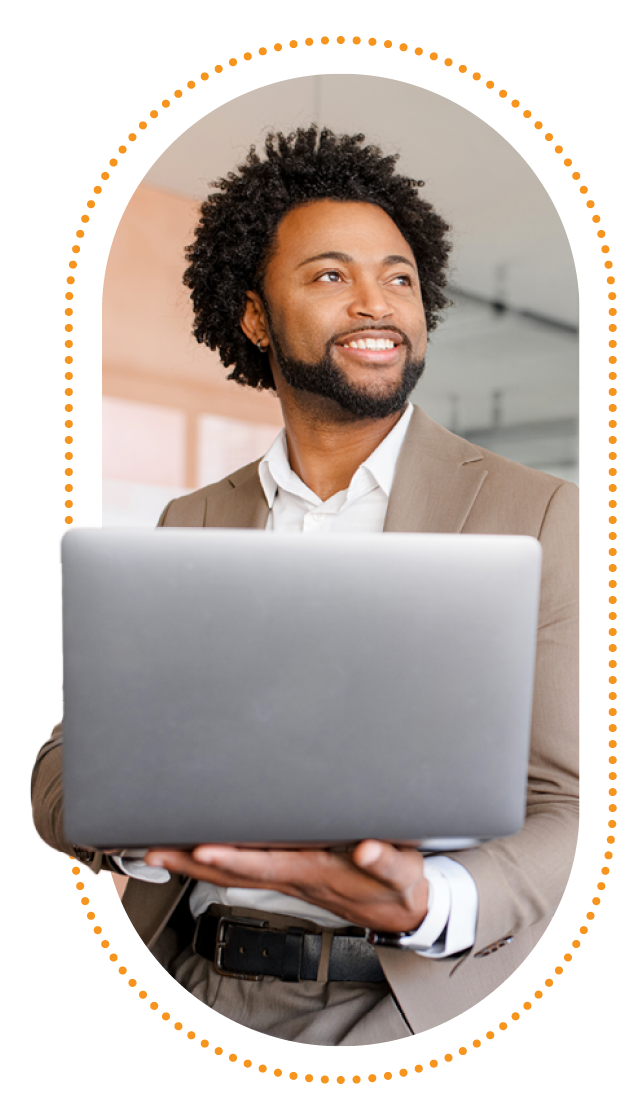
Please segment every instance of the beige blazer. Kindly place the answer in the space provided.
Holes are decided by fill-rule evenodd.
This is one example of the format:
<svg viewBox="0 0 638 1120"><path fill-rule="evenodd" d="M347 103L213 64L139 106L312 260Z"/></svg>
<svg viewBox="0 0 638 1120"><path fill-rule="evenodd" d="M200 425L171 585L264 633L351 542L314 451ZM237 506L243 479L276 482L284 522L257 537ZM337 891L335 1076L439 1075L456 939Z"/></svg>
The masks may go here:
<svg viewBox="0 0 638 1120"><path fill-rule="evenodd" d="M542 935L563 893L571 867L577 836L577 488L572 484L509 461L449 433L415 407L396 470L384 531L522 534L538 538L543 546L542 581L526 826L514 837L492 841L472 850L451 853L475 878L479 901L476 941L472 949L454 957L434 961L397 948L377 950L391 989L412 1031L420 1032L452 1018L488 995L516 969ZM268 510L258 476L257 463L250 464L220 482L169 503L159 523L166 526L265 528ZM62 828L61 737L59 726L38 755L33 780L34 823L43 839L60 850L76 855ZM189 883L174 875L169 883L159 886L129 879L123 903L137 931L149 946L154 945ZM100 853L83 853L82 858L97 872L104 861Z"/></svg>

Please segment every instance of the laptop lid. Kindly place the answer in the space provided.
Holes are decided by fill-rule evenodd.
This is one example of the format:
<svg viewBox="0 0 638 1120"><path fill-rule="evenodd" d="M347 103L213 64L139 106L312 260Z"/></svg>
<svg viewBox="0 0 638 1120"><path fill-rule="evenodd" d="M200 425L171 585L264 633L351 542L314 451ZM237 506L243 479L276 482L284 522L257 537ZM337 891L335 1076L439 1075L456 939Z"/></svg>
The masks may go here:
<svg viewBox="0 0 638 1120"><path fill-rule="evenodd" d="M292 535L242 530L161 529L155 530L72 530L63 539L65 831L74 844L101 848L191 846L205 842L332 845L374 837L444 849L515 832L524 821L541 555L539 542L527 537L422 534Z"/></svg>

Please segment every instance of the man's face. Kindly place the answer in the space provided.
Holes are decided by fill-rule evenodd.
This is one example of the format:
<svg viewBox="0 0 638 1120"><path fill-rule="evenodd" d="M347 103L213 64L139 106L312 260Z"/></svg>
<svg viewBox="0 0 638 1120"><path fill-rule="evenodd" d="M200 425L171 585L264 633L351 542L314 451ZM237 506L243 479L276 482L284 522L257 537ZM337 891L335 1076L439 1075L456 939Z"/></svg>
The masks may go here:
<svg viewBox="0 0 638 1120"><path fill-rule="evenodd" d="M345 419L352 416L382 418L402 409L423 370L427 335L419 282L413 252L390 217L380 207L367 203L320 200L287 213L278 228L276 250L267 267L263 284L270 337L278 370L289 386L337 403Z"/></svg>

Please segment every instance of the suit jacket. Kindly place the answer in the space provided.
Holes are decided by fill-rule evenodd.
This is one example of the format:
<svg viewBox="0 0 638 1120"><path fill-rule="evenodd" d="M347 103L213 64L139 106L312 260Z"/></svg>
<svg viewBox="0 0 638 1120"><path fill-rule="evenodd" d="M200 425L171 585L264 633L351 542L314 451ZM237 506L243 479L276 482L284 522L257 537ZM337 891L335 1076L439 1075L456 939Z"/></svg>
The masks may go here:
<svg viewBox="0 0 638 1120"><path fill-rule="evenodd" d="M478 889L478 921L474 946L462 954L440 960L419 957L408 951L381 947L378 952L385 974L411 1030L420 1032L456 1016L489 994L515 970L544 932L563 893L571 867L577 836L577 488L572 484L507 460L453 435L415 408L397 466L383 531L532 535L543 545L541 592L526 824L518 834L450 855L472 874ZM252 463L225 479L170 503L159 522L166 526L265 528L269 510L258 478L258 463ZM34 820L41 837L57 849L78 855L64 835L62 819L61 738L59 726L39 754L33 777ZM174 875L169 883L160 886L129 879L122 901L137 932L153 948L188 888L188 881ZM86 852L79 856L96 871L108 864L100 853Z"/></svg>

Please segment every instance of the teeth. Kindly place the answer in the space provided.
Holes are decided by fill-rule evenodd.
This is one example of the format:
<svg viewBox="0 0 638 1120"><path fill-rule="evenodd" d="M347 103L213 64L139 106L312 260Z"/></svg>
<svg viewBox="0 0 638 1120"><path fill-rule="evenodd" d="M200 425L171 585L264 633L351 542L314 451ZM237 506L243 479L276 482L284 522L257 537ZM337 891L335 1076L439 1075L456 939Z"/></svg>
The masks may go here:
<svg viewBox="0 0 638 1120"><path fill-rule="evenodd" d="M385 338L366 338L364 339L355 339L348 343L344 344L344 348L378 350L387 350L395 348L395 344L392 340Z"/></svg>

